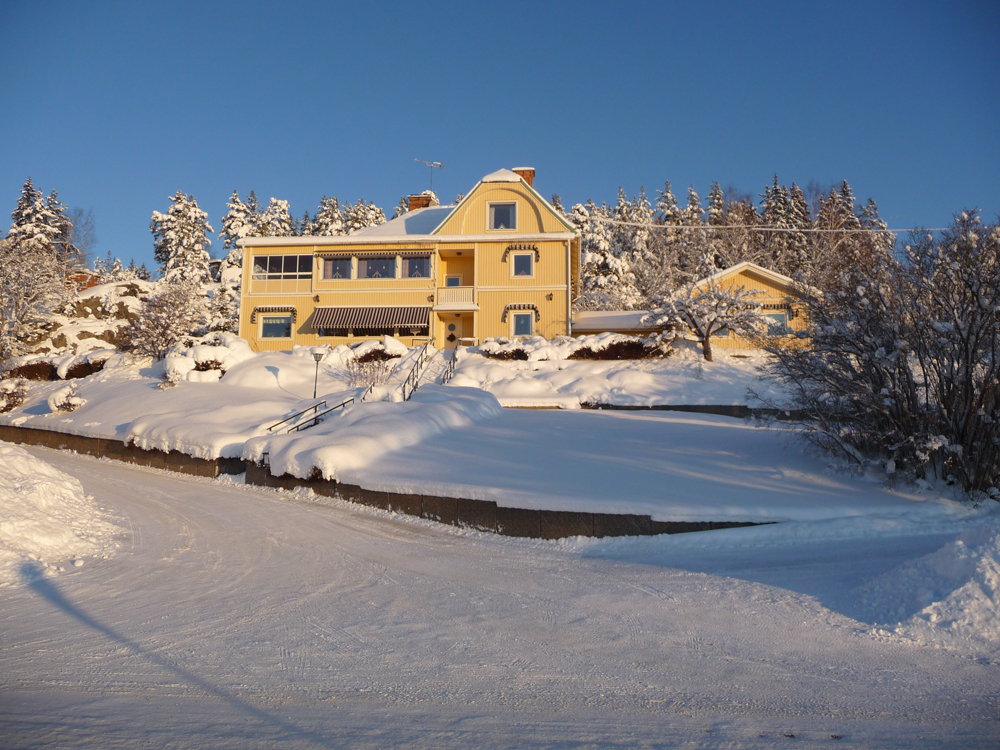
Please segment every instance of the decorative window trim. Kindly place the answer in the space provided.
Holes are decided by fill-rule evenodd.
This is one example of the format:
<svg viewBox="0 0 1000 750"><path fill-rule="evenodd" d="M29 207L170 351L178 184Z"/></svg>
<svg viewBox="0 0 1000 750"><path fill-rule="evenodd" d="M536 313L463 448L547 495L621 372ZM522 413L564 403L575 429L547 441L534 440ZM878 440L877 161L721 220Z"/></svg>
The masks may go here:
<svg viewBox="0 0 1000 750"><path fill-rule="evenodd" d="M257 313L290 313L293 326L296 322L297 316L297 311L294 306L286 305L281 306L255 306L250 317L251 324L256 324Z"/></svg>
<svg viewBox="0 0 1000 750"><path fill-rule="evenodd" d="M534 312L535 322L540 322L540 313L538 307L533 303L512 303L505 306L501 318L501 322L503 323L507 322L509 311L525 311L529 310Z"/></svg>
<svg viewBox="0 0 1000 750"><path fill-rule="evenodd" d="M533 251L534 253L536 263L540 261L540 253L537 245L531 244L522 244L510 244L504 251L502 255L501 262L508 262L508 256L513 251Z"/></svg>

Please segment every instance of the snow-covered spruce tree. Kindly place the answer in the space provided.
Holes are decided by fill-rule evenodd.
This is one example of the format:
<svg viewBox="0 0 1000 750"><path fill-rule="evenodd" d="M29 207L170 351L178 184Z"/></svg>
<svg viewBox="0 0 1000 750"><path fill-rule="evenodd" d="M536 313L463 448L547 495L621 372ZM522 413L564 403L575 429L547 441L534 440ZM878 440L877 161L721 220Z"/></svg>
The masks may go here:
<svg viewBox="0 0 1000 750"><path fill-rule="evenodd" d="M409 204L406 196L401 196L399 201L394 210L392 218L395 219L409 212Z"/></svg>
<svg viewBox="0 0 1000 750"><path fill-rule="evenodd" d="M205 321L205 299L200 290L198 282L188 279L181 279L172 283L161 283L157 291L143 300L138 314L125 330L123 348L138 356L147 356L162 360L171 347L183 338L203 334Z"/></svg>
<svg viewBox="0 0 1000 750"><path fill-rule="evenodd" d="M605 220L612 218L605 204L599 207L589 200L586 206L577 204L572 208L570 219L580 229L582 247L581 292L575 303L576 308L582 310L624 310L633 309L641 304L642 298L635 286L635 278L631 271L631 258L623 258L618 255L622 245L617 243L612 224Z"/></svg>
<svg viewBox="0 0 1000 750"><path fill-rule="evenodd" d="M271 197L269 201L268 207L258 219L255 236L268 236L281 237L294 235L294 222L290 213L289 202Z"/></svg>
<svg viewBox="0 0 1000 750"><path fill-rule="evenodd" d="M345 206L344 215L344 222L346 234L350 235L365 228L380 225L386 222L384 212L373 203L367 202L362 198L355 203Z"/></svg>
<svg viewBox="0 0 1000 750"><path fill-rule="evenodd" d="M47 198L43 198L41 193L28 178L21 190L15 209L12 213L12 225L8 236L16 242L30 241L36 245L51 249L51 262L55 264L59 275L65 280L71 273L83 267L83 256L73 241L73 225L68 216L66 207L59 201L56 191L52 191Z"/></svg>
<svg viewBox="0 0 1000 750"><path fill-rule="evenodd" d="M888 472L912 478L943 478L954 482L975 496L1000 496L1000 226L982 226L974 210L961 214L938 242L925 232L913 232L902 262L895 257L891 246L881 248L858 242L844 243L846 257L827 293L805 295L811 322L807 347L800 349L773 348L775 377L791 392L794 406L802 411L801 427L812 443L859 464L884 463Z"/></svg>
<svg viewBox="0 0 1000 750"><path fill-rule="evenodd" d="M163 278L168 283L193 282L211 283L208 248L211 243L206 234L214 231L207 221L207 214L199 208L195 198L179 191L169 199L172 205L166 214L153 211L150 230L154 238L154 258L159 263Z"/></svg>
<svg viewBox="0 0 1000 750"><path fill-rule="evenodd" d="M53 309L68 301L68 291L54 259L55 250L53 245L33 236L0 240L0 341L0 362L24 352L27 342L38 335L40 325Z"/></svg>
<svg viewBox="0 0 1000 750"><path fill-rule="evenodd" d="M227 205L227 213L222 219L220 231L218 237L223 243L223 250L232 251L237 248L238 241L249 236L254 236L258 219L256 215L252 214L249 206L241 200L238 191L234 190L232 195ZM240 256L239 262L242 262L242 249L237 251Z"/></svg>
<svg viewBox="0 0 1000 750"><path fill-rule="evenodd" d="M337 196L330 197L323 195L312 223L312 234L319 236L337 236L345 234L344 217Z"/></svg>
<svg viewBox="0 0 1000 750"><path fill-rule="evenodd" d="M761 335L767 326L767 318L760 313L761 305L754 298L757 294L757 290L748 290L742 287L723 287L711 277L716 271L713 257L707 253L702 259L698 267L702 276L700 280L690 282L666 298L644 318L644 322L657 326L670 327L680 331L690 330L702 345L703 355L706 361L713 361L711 337L726 329L751 337Z"/></svg>

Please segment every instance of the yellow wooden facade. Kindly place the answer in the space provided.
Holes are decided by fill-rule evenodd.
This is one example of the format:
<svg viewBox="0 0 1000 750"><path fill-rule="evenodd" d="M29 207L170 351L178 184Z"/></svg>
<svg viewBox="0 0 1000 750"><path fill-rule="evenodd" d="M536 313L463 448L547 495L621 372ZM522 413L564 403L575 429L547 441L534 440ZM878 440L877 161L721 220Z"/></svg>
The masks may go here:
<svg viewBox="0 0 1000 750"><path fill-rule="evenodd" d="M530 317L530 334L548 337L570 333L571 300L578 283L580 239L572 224L554 210L522 176L503 169L482 179L458 206L419 209L385 224L349 236L248 238L242 241L244 250L240 334L255 351L289 349L294 345L347 344L392 334L409 346L430 338L439 349L495 337L522 335ZM426 307L426 326L320 329L315 324L334 309L340 314L349 309L362 317L368 312L417 308L421 317ZM514 228L491 229L493 205L514 209ZM361 262L374 258L383 265L387 278L361 278ZM406 277L406 263L423 258L430 260L427 275ZM333 261L343 278L323 278L325 260ZM293 318L288 335L275 335L277 322ZM312 267L302 272L301 261Z"/></svg>
<svg viewBox="0 0 1000 750"><path fill-rule="evenodd" d="M741 288L758 291L754 300L762 305L762 314L774 318L776 324L783 323L787 332L780 340L786 339L790 346L801 340L795 336L796 332L804 330L808 327L804 306L797 302L801 297L792 279L751 263L743 262L709 277L722 289ZM712 337L712 346L731 349L757 349L759 344L728 330L724 335Z"/></svg>

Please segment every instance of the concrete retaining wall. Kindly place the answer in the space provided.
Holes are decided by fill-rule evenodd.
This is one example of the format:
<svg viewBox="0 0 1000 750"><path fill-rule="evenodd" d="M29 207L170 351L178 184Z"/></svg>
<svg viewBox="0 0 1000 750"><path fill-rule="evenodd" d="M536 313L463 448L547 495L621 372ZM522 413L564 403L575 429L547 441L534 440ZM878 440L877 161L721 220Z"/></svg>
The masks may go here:
<svg viewBox="0 0 1000 750"><path fill-rule="evenodd" d="M779 421L792 419L796 420L809 419L808 415L803 410L784 410L769 408L751 408L745 405L654 405L648 406L618 405L595 403L582 403L580 408L594 410L618 410L641 411L657 410L707 414L739 418L773 416Z"/></svg>
<svg viewBox="0 0 1000 750"><path fill-rule="evenodd" d="M601 537L670 534L759 525L747 522L660 522L643 515L538 510L502 507L491 501L376 491L323 479L302 479L291 475L273 476L267 467L238 459L224 458L209 460L191 457L176 451L145 450L116 440L79 436L37 429L0 425L0 441L19 444L38 445L210 478L225 474L246 473L246 484L291 490L301 487L311 488L318 495L340 498L360 504L429 519L451 525L510 536L551 539L573 536Z"/></svg>
<svg viewBox="0 0 1000 750"><path fill-rule="evenodd" d="M219 459L211 460L192 457L177 451L166 452L155 450L147 450L112 439L87 437L37 429L0 425L0 440L11 443L37 445L58 449L72 450L78 453L96 456L198 476L213 478L222 474L235 474L244 472L244 462L240 459Z"/></svg>
<svg viewBox="0 0 1000 750"><path fill-rule="evenodd" d="M759 525L748 522L654 522L650 516L638 515L524 509L503 507L491 501L367 490L359 486L321 479L301 479L291 475L273 476L266 466L246 462L246 484L285 489L308 487L320 496L337 497L364 505L407 514L457 526L509 536L552 539L574 536L602 537L671 534Z"/></svg>

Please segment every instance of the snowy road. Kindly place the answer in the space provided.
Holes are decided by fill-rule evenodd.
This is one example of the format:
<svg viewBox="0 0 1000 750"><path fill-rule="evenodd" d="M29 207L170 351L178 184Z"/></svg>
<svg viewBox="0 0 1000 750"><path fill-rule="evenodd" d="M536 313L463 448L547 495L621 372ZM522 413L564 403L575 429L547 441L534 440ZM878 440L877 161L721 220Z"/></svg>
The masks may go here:
<svg viewBox="0 0 1000 750"><path fill-rule="evenodd" d="M127 530L120 553L51 579L36 576L28 563L21 586L0 591L0 746L77 748L536 747L728 747L803 746L866 747L985 747L1000 744L1000 663L873 638L851 617L848 591L866 572L935 550L944 540L928 537L854 543L847 553L872 565L845 564L830 546L787 547L770 562L752 554L697 553L649 556L639 563L587 556L571 545L475 535L343 504L321 505L293 496L33 448L29 452L76 478Z"/></svg>

